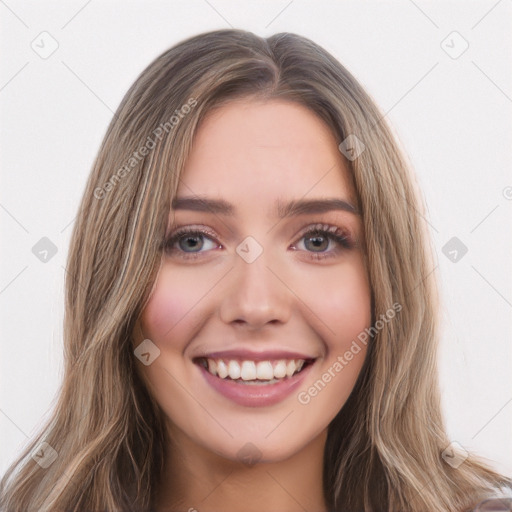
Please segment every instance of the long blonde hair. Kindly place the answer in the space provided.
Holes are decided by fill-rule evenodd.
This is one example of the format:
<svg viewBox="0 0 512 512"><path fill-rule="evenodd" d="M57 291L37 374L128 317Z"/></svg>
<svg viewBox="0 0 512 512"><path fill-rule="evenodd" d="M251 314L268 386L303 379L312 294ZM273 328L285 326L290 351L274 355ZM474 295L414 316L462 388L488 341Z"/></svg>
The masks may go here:
<svg viewBox="0 0 512 512"><path fill-rule="evenodd" d="M133 328L146 303L158 271L168 215L198 124L210 110L236 98L282 99L303 104L325 121L340 142L352 134L366 146L358 157L348 161L362 213L374 320L396 303L403 306L396 321L386 323L370 340L366 360L351 396L329 426L324 458L324 488L329 510L436 512L467 510L511 482L472 454L456 469L445 463L441 454L449 444L441 414L436 359L438 302L428 237L422 217L423 205L406 161L380 110L351 74L334 57L309 39L286 32L263 38L242 30L219 30L188 38L162 54L145 69L124 97L109 126L90 175L75 224L68 257L64 327L65 374L52 417L5 474L0 484L0 508L8 512L109 510L148 511L153 504L156 486L164 466L166 443L164 415L138 375L132 342ZM45 441L56 453L56 459L44 468L32 456Z"/></svg>

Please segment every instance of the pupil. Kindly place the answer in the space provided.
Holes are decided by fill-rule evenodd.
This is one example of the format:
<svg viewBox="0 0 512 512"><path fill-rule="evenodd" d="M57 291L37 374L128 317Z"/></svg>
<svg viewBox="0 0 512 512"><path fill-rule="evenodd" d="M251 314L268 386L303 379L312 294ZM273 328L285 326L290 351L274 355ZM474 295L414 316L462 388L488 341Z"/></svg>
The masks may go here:
<svg viewBox="0 0 512 512"><path fill-rule="evenodd" d="M202 247L202 236L200 235L196 235L192 236L188 236L184 238L182 238L179 242L180 248L185 251L188 249L197 249L197 248L201 249ZM182 242L190 242L188 241L192 241L192 246L188 245L183 245ZM201 243L197 243L199 239L201 239ZM196 251L191 251L194 252Z"/></svg>
<svg viewBox="0 0 512 512"><path fill-rule="evenodd" d="M324 236L320 235L316 235L318 236L310 237L306 238L305 244L307 248L308 242L308 241L312 241L314 249L315 248L319 248L323 250L327 248L328 243L328 239Z"/></svg>

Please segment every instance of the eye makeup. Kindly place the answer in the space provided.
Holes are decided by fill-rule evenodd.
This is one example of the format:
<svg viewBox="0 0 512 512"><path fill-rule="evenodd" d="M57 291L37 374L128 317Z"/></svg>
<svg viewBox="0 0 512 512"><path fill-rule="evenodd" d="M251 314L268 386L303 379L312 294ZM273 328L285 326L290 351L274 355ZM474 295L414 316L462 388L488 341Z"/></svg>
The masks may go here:
<svg viewBox="0 0 512 512"><path fill-rule="evenodd" d="M318 260L339 256L342 252L354 248L356 244L351 235L348 231L335 225L318 223L307 226L298 236L297 242L291 245L291 249L296 251L299 250L308 254L311 259ZM218 237L215 232L208 228L203 227L199 228L192 226L186 226L178 228L167 237L162 245L162 249L171 257L177 257L185 260L190 259L196 260L210 250L202 251L206 241L217 243L218 245L216 249L222 249L223 247L218 241ZM335 247L328 250L315 251L310 249L320 247L310 243L324 245L326 240L328 245L335 245ZM309 250L304 242L304 249L298 249L297 246L303 239L309 242ZM193 246L188 246L193 251L186 251L187 247L183 247L182 242L193 242ZM199 250L193 250L199 247Z"/></svg>

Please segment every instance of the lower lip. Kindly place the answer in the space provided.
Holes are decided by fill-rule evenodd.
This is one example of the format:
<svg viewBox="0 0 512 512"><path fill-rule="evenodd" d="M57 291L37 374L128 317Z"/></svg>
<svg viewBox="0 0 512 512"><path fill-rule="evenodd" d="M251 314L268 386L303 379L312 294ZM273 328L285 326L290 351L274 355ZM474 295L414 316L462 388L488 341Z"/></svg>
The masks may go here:
<svg viewBox="0 0 512 512"><path fill-rule="evenodd" d="M278 403L288 397L292 392L298 388L309 373L314 365L314 363L308 365L305 369L293 376L273 384L261 385L249 385L237 383L230 379L223 379L213 375L205 369L202 365L198 365L207 383L219 393L240 405L250 407L256 407L269 406Z"/></svg>

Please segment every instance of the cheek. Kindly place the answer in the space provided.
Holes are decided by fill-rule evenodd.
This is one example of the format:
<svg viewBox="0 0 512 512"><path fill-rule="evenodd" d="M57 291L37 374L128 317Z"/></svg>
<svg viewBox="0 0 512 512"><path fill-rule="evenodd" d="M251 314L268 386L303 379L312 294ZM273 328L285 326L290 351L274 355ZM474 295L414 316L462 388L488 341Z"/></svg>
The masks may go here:
<svg viewBox="0 0 512 512"><path fill-rule="evenodd" d="M189 274L185 275L178 272L169 272L165 269L161 269L156 281L152 294L141 316L141 323L144 335L150 339L162 342L170 338L178 339L177 333L186 326L193 316L194 305L196 305L200 296L200 290L195 286L193 277Z"/></svg>
<svg viewBox="0 0 512 512"><path fill-rule="evenodd" d="M326 269L323 275L316 274L316 280L308 280L310 303L311 310L317 311L322 323L319 332L326 346L325 358L321 361L315 378L299 391L297 398L299 402L311 416L323 419L324 424L328 424L343 406L351 393L362 368L367 351L367 345L357 338L371 323L371 292L366 270L362 261L357 258L342 265Z"/></svg>
<svg viewBox="0 0 512 512"><path fill-rule="evenodd" d="M361 261L357 261L348 262L342 266L334 266L330 268L326 268L323 274L315 273L314 279L309 279L304 282L304 296L310 298L307 302L310 307L321 318L325 325L325 340L330 343L344 344L349 343L362 331L371 324L371 291L365 268Z"/></svg>
<svg viewBox="0 0 512 512"><path fill-rule="evenodd" d="M178 269L168 269L163 264L157 277L150 297L140 317L140 323L143 337L151 340L160 350L159 356L149 365L139 367L152 394L170 417L180 417L180 411L187 411L187 403L190 398L180 383L186 382L188 369L183 363L182 356L189 341L200 322L201 310L200 298L208 291L208 284L200 273L182 272Z"/></svg>

